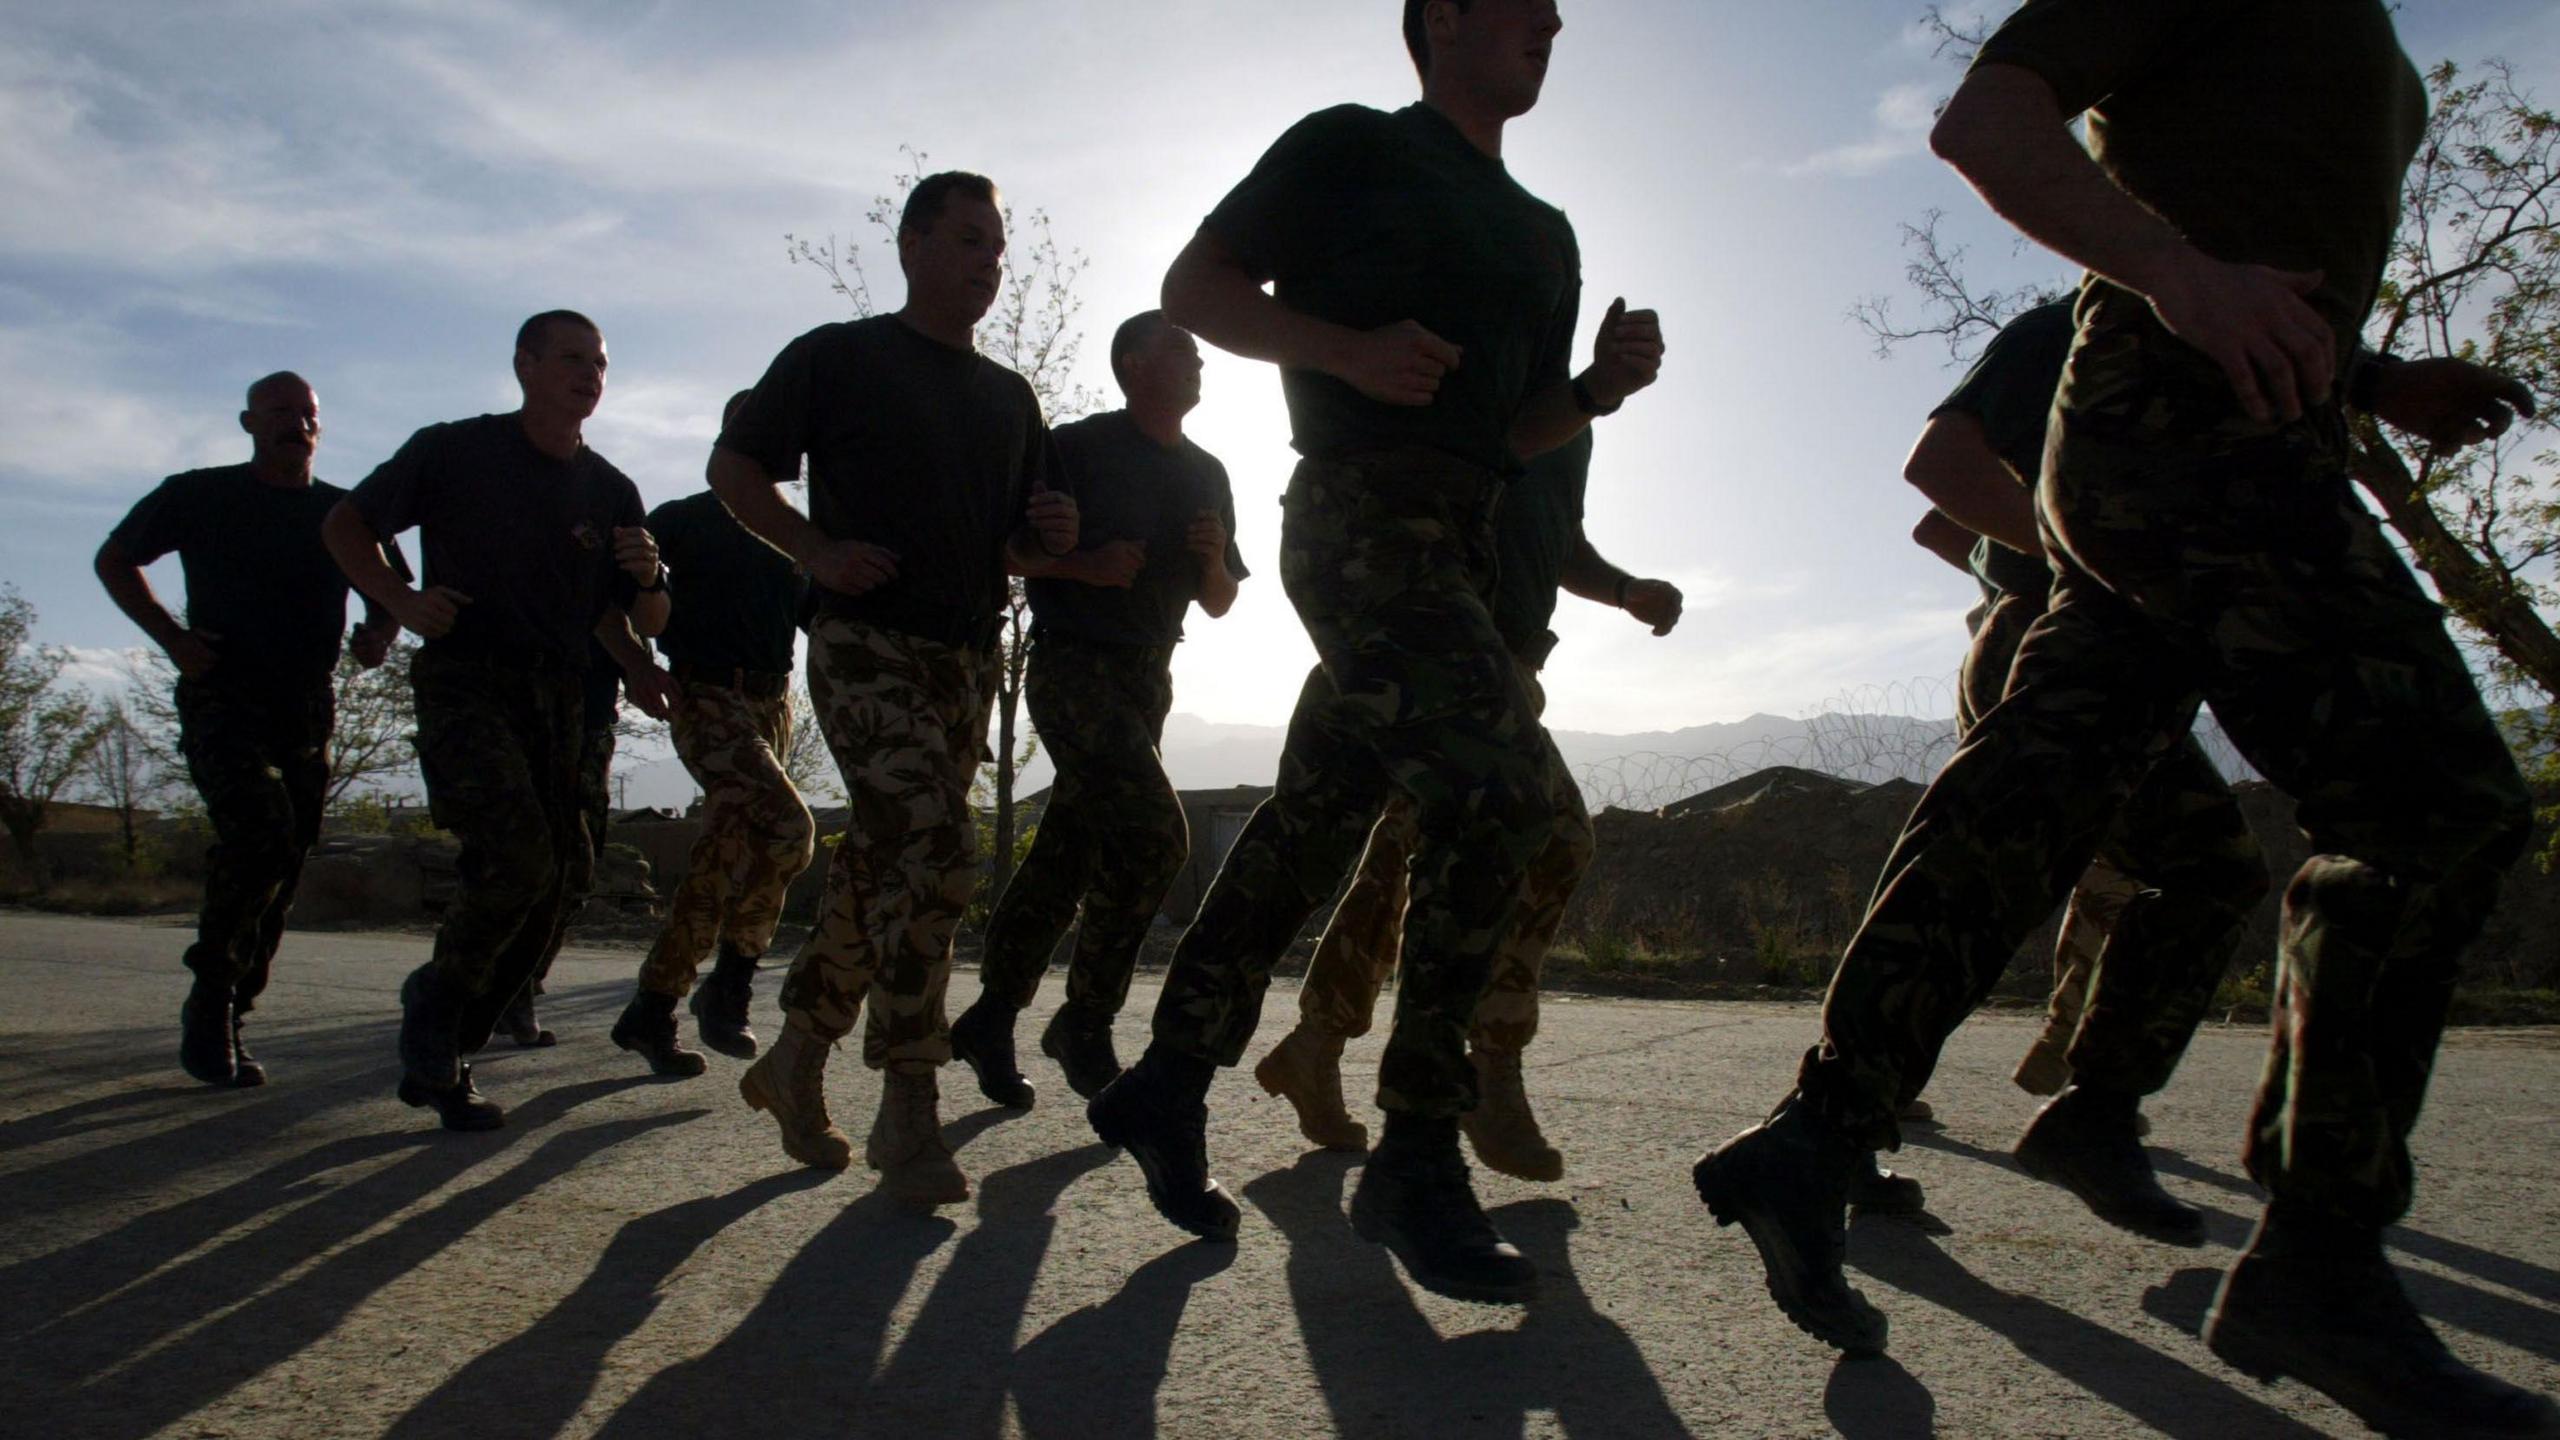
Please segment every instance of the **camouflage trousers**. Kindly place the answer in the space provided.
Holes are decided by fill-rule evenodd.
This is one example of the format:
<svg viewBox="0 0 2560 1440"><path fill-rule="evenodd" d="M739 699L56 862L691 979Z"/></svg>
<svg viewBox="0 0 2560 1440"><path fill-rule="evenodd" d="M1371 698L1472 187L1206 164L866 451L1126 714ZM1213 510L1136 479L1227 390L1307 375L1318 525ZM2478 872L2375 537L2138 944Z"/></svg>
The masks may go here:
<svg viewBox="0 0 2560 1440"><path fill-rule="evenodd" d="M1154 1038L1174 1050L1232 1067L1255 1032L1271 969L1317 907L1336 894L1388 794L1399 790L1413 802L1416 825L1396 1018L1381 1064L1379 1104L1391 1111L1444 1118L1472 1109L1477 1096L1467 1037L1517 906L1521 877L1553 832L1537 717L1484 602L1493 573L1492 477L1433 451L1400 451L1378 456L1301 462L1282 504L1281 580L1319 655L1292 714L1272 796L1249 819L1177 950L1154 1020Z"/></svg>
<svg viewBox="0 0 2560 1440"><path fill-rule="evenodd" d="M1417 839L1414 807L1400 792L1388 797L1346 892L1338 902L1310 963L1300 991L1301 1023L1312 1031L1348 1039L1369 1031L1376 1002L1401 948L1410 861ZM1537 1031L1539 974L1574 889L1589 864L1595 846L1591 822L1569 768L1542 729L1540 739L1553 832L1523 876L1518 911L1497 953L1488 985L1475 1010L1470 1040L1472 1049L1516 1054L1528 1047ZM1522 663L1518 675L1536 711L1543 713L1545 696L1534 667Z"/></svg>
<svg viewBox="0 0 2560 1440"><path fill-rule="evenodd" d="M180 723L180 748L214 831L196 943L186 953L185 964L204 980L231 987L236 1008L247 1011L268 982L305 859L318 836L328 783L327 746L334 718L334 692L326 679L299 695L181 680L175 694Z"/></svg>
<svg viewBox="0 0 2560 1440"><path fill-rule="evenodd" d="M848 1034L868 1001L864 1061L874 1069L928 1070L950 1059L945 1002L954 932L977 884L976 831L968 789L986 753L986 730L996 685L994 658L839 616L821 616L810 629L809 680L818 721L842 775L850 812L847 830L835 848L818 926L787 973L780 1000L790 1019L831 1040Z"/></svg>
<svg viewBox="0 0 2560 1440"><path fill-rule="evenodd" d="M2314 853L2286 888L2275 1035L2244 1153L2249 1171L2277 1202L2360 1226L2387 1225L2407 1210L2413 1178L2405 1140L2420 1108L2463 949L2477 933L2530 828L2530 797L2441 617L2351 490L2342 420L2333 407L2270 430L2238 417L2219 371L2145 322L2101 319L2085 332L2056 405L2057 434L2038 499L2049 551L2061 557L2053 604L2027 635L2001 703L1974 728L1914 811L1828 997L1823 1042L1807 1055L1799 1081L1807 1103L1873 1145L1895 1143L1894 1102L2026 934L2071 887L2145 770L2187 735L2201 697L2253 766L2294 799ZM2153 921L2144 896L2129 908L2115 936Z"/></svg>
<svg viewBox="0 0 2560 1440"><path fill-rule="evenodd" d="M425 652L411 663L418 727L417 748L432 820L458 839L457 889L438 929L432 959L446 984L465 997L459 1041L466 1055L484 1045L498 1015L534 978L551 953L572 871L592 858L578 793L585 729L580 677L572 670L529 669Z"/></svg>
<svg viewBox="0 0 2560 1440"><path fill-rule="evenodd" d="M700 834L689 851L686 872L668 902L667 920L639 972L639 989L681 997L690 991L702 962L717 945L747 956L763 956L778 925L787 889L813 858L815 823L782 766L793 739L789 693L763 697L730 686L690 683L671 720L676 756L703 791Z"/></svg>
<svg viewBox="0 0 2560 1440"><path fill-rule="evenodd" d="M1025 675L1025 699L1041 740L1058 776L1029 850L988 919L982 974L986 991L1018 1010L1033 1001L1041 975L1070 923L1078 934L1066 982L1066 1003L1100 1015L1116 1015L1123 1005L1143 939L1189 853L1188 823L1157 751L1171 701L1170 648L1097 645L1046 633L1034 640Z"/></svg>
<svg viewBox="0 0 2560 1440"><path fill-rule="evenodd" d="M617 737L611 729L587 728L581 733L575 792L581 842L571 853L550 937L527 985L534 996L546 992L547 978L562 946L568 929L592 894L610 820L610 775Z"/></svg>
<svg viewBox="0 0 2560 1440"><path fill-rule="evenodd" d="M2055 958L2056 982L2049 1005L2047 1033L2077 1082L2122 1093L2149 1095L2166 1085L2199 1026L2269 880L2263 855L2227 784L2191 735L2183 736L2136 781L2071 895ZM1962 671L1958 721L1964 735L2001 701L2020 649L2048 602L2043 595L2002 594L1977 628ZM1929 1074L1926 1066L1905 1075L1905 1090L1915 1095Z"/></svg>

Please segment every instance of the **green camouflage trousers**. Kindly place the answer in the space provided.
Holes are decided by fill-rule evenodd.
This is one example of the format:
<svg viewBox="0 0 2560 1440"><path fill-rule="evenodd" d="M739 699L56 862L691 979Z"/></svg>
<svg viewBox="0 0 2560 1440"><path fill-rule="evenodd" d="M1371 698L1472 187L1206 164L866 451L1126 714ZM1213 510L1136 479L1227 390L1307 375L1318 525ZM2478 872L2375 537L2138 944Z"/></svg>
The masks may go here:
<svg viewBox="0 0 2560 1440"><path fill-rule="evenodd" d="M2530 797L2441 617L2351 490L2342 418L2328 406L2293 424L2258 428L2235 411L2220 371L2139 314L2094 291L2082 300L2085 330L2056 403L2057 432L2038 499L2049 550L2063 558L2051 607L2028 633L2001 704L1982 719L1915 809L1828 997L1823 1042L1807 1055L1799 1081L1808 1104L1874 1145L1895 1143L1894 1101L2023 937L2071 887L2144 770L2186 736L2201 696L2251 764L2294 799L2314 853L2286 888L2275 1037L2245 1151L2249 1172L2279 1201L2357 1225L2387 1225L2407 1210L2413 1178L2405 1141L2422 1101L2459 963L2530 831ZM2151 918L2137 899L2115 937Z"/></svg>
<svg viewBox="0 0 2560 1440"><path fill-rule="evenodd" d="M207 854L207 876L196 942L185 955L186 965L203 979L231 987L236 1008L247 1011L266 986L306 856L318 837L328 780L326 751L334 716L334 690L326 680L299 696L181 679L174 692L180 725L179 745L216 837Z"/></svg>
<svg viewBox="0 0 2560 1440"><path fill-rule="evenodd" d="M1058 775L1029 850L988 919L982 973L985 990L1018 1010L1028 1005L1069 922L1077 922L1077 938L1066 984L1067 1004L1111 1016L1122 1008L1143 939L1190 851L1186 818L1157 751L1171 702L1170 649L1089 644L1046 632L1033 642L1025 678L1027 708Z"/></svg>
<svg viewBox="0 0 2560 1440"><path fill-rule="evenodd" d="M640 970L639 988L680 997L690 991L702 962L718 943L750 957L764 955L778 923L788 887L813 859L814 820L782 767L793 737L789 693L761 697L730 686L688 683L671 721L676 755L703 792L700 833L689 852L686 871L669 900L666 922Z"/></svg>
<svg viewBox="0 0 2560 1440"><path fill-rule="evenodd" d="M2263 856L2227 784L2191 735L2180 739L2139 778L2074 889L2056 956L2056 984L2047 1019L2076 1082L2146 1096L2166 1085L2200 1024L2248 922L2270 884ZM1967 734L2002 698L2021 645L2048 603L2042 594L2000 594L1977 629L1962 670L1958 731ZM1910 1094L1928 1078L1925 1067L1904 1077Z"/></svg>
<svg viewBox="0 0 2560 1440"><path fill-rule="evenodd" d="M1282 583L1320 655L1292 715L1272 797L1249 819L1176 952L1153 1023L1158 1042L1227 1067L1237 1064L1256 1027L1271 968L1316 908L1334 895L1390 791L1402 791L1414 804L1417 830L1395 1023L1382 1060L1378 1101L1387 1110L1439 1118L1471 1110L1477 1097L1466 1041L1503 937L1509 932L1523 874L1553 832L1534 709L1484 603L1494 566L1490 519L1496 488L1485 473L1428 450L1349 459L1301 461L1283 502Z"/></svg>
<svg viewBox="0 0 2560 1440"><path fill-rule="evenodd" d="M572 869L589 858L589 841L579 809L579 771L585 730L581 680L574 670L528 670L422 650L410 668L418 727L416 746L434 823L458 839L457 890L439 925L432 958L447 983L466 996L459 1039L466 1055L484 1044L499 1012L535 978L552 947Z"/></svg>
<svg viewBox="0 0 2560 1440"><path fill-rule="evenodd" d="M1389 794L1349 886L1334 910L1299 991L1301 1020L1308 1029L1348 1039L1368 1033L1376 1001L1401 949L1410 860L1417 838L1413 805L1400 792ZM1470 1043L1473 1049L1518 1054L1533 1041L1538 1025L1539 973L1572 894L1595 848L1591 822L1569 768L1541 726L1540 743L1553 829L1523 877L1518 911L1494 961L1491 979L1474 1012ZM1521 663L1518 676L1536 711L1543 714L1545 697L1534 667Z"/></svg>
<svg viewBox="0 0 2560 1440"><path fill-rule="evenodd" d="M809 683L818 721L841 772L850 810L848 825L831 861L819 924L788 972L780 997L785 1012L829 1040L847 1035L868 1000L863 1056L870 1067L926 1071L950 1059L945 1000L953 935L979 878L969 786L986 754L986 733L996 679L992 654L955 648L839 616L820 616L810 628Z"/></svg>
<svg viewBox="0 0 2560 1440"><path fill-rule="evenodd" d="M610 774L617 738L611 729L588 729L581 732L575 795L581 842L571 853L550 937L528 983L533 994L539 995L547 989L547 977L565 941L567 931L592 894L610 819Z"/></svg>

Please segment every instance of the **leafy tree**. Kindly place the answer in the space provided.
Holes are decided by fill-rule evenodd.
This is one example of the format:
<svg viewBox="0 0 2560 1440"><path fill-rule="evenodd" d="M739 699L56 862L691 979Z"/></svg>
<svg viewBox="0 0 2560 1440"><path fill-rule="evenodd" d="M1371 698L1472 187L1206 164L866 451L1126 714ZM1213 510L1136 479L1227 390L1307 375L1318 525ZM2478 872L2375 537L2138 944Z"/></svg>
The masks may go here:
<svg viewBox="0 0 2560 1440"><path fill-rule="evenodd" d="M792 725L788 750L778 757L786 775L805 800L813 805L841 803L846 798L805 683L794 683L789 696Z"/></svg>
<svg viewBox="0 0 2560 1440"><path fill-rule="evenodd" d="M329 784L324 796L324 813L339 817L365 795L416 775L414 694L407 676L419 642L404 631L395 641L383 664L368 671L349 654L342 655L335 675L336 711L327 750ZM143 753L159 767L164 791L179 792L185 764L177 751L179 724L174 695L178 677L174 664L155 646L128 652L126 692L120 705L131 719Z"/></svg>
<svg viewBox="0 0 2560 1440"><path fill-rule="evenodd" d="M49 870L34 844L57 798L82 775L105 730L91 699L56 684L70 657L60 648L32 644L37 609L12 587L0 586L0 827L5 827L21 866L39 894L49 888Z"/></svg>
<svg viewBox="0 0 2560 1440"><path fill-rule="evenodd" d="M978 349L1024 376L1051 426L1066 423L1099 409L1100 396L1074 379L1083 336L1076 322L1082 305L1074 290L1087 262L1082 251L1059 247L1045 210L1033 210L1021 222L1010 205L1002 211L1010 243L1004 287L976 333ZM998 892L1009 879L1016 859L1014 784L1021 768L1036 752L1036 740L1020 735L1021 704L1029 649L1030 610L1021 580L1009 582L997 700L996 762L991 768L995 816L993 886ZM877 314L857 243L830 235L817 242L785 234L787 260L814 266L859 317ZM928 173L925 152L901 146L903 164L887 195L876 196L864 218L892 251L907 193Z"/></svg>
<svg viewBox="0 0 2560 1440"><path fill-rule="evenodd" d="M139 814L156 804L176 777L160 757L157 744L137 719L130 699L118 696L98 703L100 738L88 760L88 793L118 815L120 843L127 872L137 870L140 860Z"/></svg>

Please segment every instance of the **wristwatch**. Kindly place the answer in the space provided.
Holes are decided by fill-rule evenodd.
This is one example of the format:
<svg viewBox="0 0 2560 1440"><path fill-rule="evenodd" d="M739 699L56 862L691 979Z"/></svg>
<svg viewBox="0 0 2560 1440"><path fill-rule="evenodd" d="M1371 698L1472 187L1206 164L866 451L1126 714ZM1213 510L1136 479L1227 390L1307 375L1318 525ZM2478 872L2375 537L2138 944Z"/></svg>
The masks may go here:
<svg viewBox="0 0 2560 1440"><path fill-rule="evenodd" d="M1595 417L1615 414L1622 403L1603 406L1581 376L1574 376L1570 383L1571 395L1578 410L1586 416Z"/></svg>

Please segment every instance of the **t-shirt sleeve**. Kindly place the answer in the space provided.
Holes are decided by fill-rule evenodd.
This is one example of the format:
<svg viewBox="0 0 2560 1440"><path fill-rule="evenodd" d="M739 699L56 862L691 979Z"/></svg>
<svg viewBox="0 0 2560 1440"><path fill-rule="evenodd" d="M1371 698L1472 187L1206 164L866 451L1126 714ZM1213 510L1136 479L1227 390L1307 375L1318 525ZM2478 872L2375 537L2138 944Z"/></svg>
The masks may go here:
<svg viewBox="0 0 2560 1440"><path fill-rule="evenodd" d="M1932 418L1952 412L1972 415L1982 424L1990 449L2029 483L2040 466L2054 393L2060 383L2074 334L2071 306L2057 302L2026 312L1996 334L1955 389L1931 412Z"/></svg>
<svg viewBox="0 0 2560 1440"><path fill-rule="evenodd" d="M416 432L393 456L386 460L351 492L349 500L379 539L386 541L422 522L434 481L435 462L441 447L442 427L432 426Z"/></svg>
<svg viewBox="0 0 2560 1440"><path fill-rule="evenodd" d="M1541 335L1525 399L1567 382L1572 374L1574 338L1583 296L1578 248L1567 226L1562 247L1567 272L1562 294Z"/></svg>
<svg viewBox="0 0 2560 1440"><path fill-rule="evenodd" d="M812 444L816 370L821 330L801 335L782 350L722 430L716 444L755 461L768 475L786 480L795 478Z"/></svg>
<svg viewBox="0 0 2560 1440"><path fill-rule="evenodd" d="M1250 577L1250 572L1243 559L1237 535L1237 517L1230 480L1222 463L1212 460L1210 471L1215 500L1215 507L1228 536L1225 563L1229 576L1240 581Z"/></svg>
<svg viewBox="0 0 2560 1440"><path fill-rule="evenodd" d="M607 466L608 481L614 488L611 525L616 529L644 527L647 519L635 484L619 471ZM613 605L626 609L637 600L640 582L618 563L611 565L610 597Z"/></svg>
<svg viewBox="0 0 2560 1440"><path fill-rule="evenodd" d="M1202 229L1217 238L1256 278L1280 278L1303 271L1324 253L1325 241L1338 232L1339 216L1352 208L1383 115L1362 106L1340 106L1310 115L1286 131L1203 221Z"/></svg>
<svg viewBox="0 0 2560 1440"><path fill-rule="evenodd" d="M195 534L196 520L183 477L169 477L142 498L112 530L109 538L118 544L127 558L136 565L147 565L182 547Z"/></svg>
<svg viewBox="0 0 2560 1440"><path fill-rule="evenodd" d="M2195 42L2200 32L2257 0L2028 0L1986 40L1973 65L2010 64L2038 73L2054 89L2065 115L2075 115L2101 103Z"/></svg>

